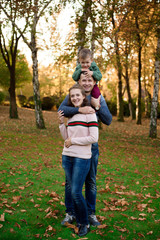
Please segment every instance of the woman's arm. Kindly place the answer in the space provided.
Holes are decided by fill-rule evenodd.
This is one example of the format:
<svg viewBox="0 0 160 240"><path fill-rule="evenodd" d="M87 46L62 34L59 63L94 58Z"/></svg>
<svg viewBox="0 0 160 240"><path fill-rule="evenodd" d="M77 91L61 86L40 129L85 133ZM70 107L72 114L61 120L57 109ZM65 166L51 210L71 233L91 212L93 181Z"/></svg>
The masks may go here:
<svg viewBox="0 0 160 240"><path fill-rule="evenodd" d="M63 123L59 125L60 132L62 136L62 137L65 141L68 137L68 135L66 127L64 123Z"/></svg>

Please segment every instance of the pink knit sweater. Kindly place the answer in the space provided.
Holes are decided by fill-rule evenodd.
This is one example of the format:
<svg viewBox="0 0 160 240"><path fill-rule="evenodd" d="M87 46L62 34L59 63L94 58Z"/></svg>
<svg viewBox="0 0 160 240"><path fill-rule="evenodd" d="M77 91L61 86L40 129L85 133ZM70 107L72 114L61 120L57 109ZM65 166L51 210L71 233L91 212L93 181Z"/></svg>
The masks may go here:
<svg viewBox="0 0 160 240"><path fill-rule="evenodd" d="M64 155L81 158L87 159L91 158L91 144L97 142L98 142L98 126L96 114L77 114L70 118L69 118L67 123L68 125L66 128L65 124L60 124L59 127L62 136L65 141L68 137L71 138L72 145L68 148L64 146L62 154Z"/></svg>

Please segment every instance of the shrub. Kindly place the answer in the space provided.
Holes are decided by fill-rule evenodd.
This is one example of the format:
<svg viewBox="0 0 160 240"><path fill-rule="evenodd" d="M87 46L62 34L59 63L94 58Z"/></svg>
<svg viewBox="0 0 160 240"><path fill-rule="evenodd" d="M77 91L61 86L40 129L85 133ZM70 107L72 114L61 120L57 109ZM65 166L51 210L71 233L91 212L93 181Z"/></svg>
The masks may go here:
<svg viewBox="0 0 160 240"><path fill-rule="evenodd" d="M27 103L27 99L26 96L22 95L18 95L17 97L18 99L18 103L20 106L21 107L25 107Z"/></svg>
<svg viewBox="0 0 160 240"><path fill-rule="evenodd" d="M42 110L51 110L54 104L53 99L52 97L43 97L42 102Z"/></svg>
<svg viewBox="0 0 160 240"><path fill-rule="evenodd" d="M34 97L32 96L30 96L27 101L26 107L34 109L35 108Z"/></svg>
<svg viewBox="0 0 160 240"><path fill-rule="evenodd" d="M5 99L5 93L1 91L0 92L0 105Z"/></svg>
<svg viewBox="0 0 160 240"><path fill-rule="evenodd" d="M116 116L117 114L117 105L115 101L107 101L107 104L110 111L113 116Z"/></svg>

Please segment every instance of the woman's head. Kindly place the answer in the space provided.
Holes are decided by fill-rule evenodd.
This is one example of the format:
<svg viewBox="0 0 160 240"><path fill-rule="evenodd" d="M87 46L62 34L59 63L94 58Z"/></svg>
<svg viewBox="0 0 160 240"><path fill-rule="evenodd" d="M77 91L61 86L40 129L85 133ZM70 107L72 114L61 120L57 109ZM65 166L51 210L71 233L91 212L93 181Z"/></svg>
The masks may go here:
<svg viewBox="0 0 160 240"><path fill-rule="evenodd" d="M87 99L86 94L84 90L79 84L76 84L72 86L69 90L69 106L79 107L88 106L89 104Z"/></svg>

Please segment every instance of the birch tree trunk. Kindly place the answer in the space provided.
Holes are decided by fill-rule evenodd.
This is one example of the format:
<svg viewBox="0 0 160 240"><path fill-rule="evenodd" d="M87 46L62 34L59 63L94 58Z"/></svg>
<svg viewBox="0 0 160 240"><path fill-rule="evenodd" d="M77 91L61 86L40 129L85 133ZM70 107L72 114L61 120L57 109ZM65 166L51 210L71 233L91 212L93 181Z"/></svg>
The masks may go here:
<svg viewBox="0 0 160 240"><path fill-rule="evenodd" d="M151 108L151 112L150 127L149 137L154 138L158 137L157 136L157 111L158 101L159 83L159 79L160 61L160 27L157 31L158 38L157 41L157 47L155 61L155 78L154 83L153 96Z"/></svg>
<svg viewBox="0 0 160 240"><path fill-rule="evenodd" d="M37 54L36 37L36 27L38 20L38 15L37 17L38 11L38 0L34 0L34 14L33 23L31 31L31 41L30 45L31 47L32 57L33 67L32 65L33 71L33 89L34 93L35 109L36 124L37 128L42 129L46 128L45 127L44 121L42 113L42 108L41 103L39 86L38 73L38 63Z"/></svg>

